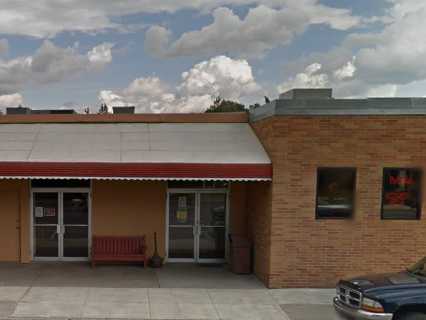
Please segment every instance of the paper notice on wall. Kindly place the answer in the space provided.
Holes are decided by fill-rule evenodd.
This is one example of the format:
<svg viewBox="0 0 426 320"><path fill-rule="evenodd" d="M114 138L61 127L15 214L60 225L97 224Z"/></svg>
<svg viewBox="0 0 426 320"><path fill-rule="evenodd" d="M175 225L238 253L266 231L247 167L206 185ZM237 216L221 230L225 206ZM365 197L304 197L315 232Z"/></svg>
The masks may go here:
<svg viewBox="0 0 426 320"><path fill-rule="evenodd" d="M35 207L35 217L38 218L42 218L44 216L43 211L44 208L42 207Z"/></svg>
<svg viewBox="0 0 426 320"><path fill-rule="evenodd" d="M187 200L186 196L182 196L178 197L178 208L181 209L186 209L187 207Z"/></svg>

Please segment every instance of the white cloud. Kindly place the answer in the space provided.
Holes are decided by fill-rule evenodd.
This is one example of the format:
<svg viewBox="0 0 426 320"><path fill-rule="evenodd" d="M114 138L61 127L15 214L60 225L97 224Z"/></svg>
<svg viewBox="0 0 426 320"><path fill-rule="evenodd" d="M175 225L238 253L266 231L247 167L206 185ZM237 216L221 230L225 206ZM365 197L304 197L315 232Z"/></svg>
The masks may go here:
<svg viewBox="0 0 426 320"><path fill-rule="evenodd" d="M89 0L84 4L80 1L57 1L41 0L37 1L15 0L4 0L2 3L2 9L0 12L0 32L4 34L21 35L43 38L52 37L64 31L77 31L88 32L117 27L108 17L103 9L89 8Z"/></svg>
<svg viewBox="0 0 426 320"><path fill-rule="evenodd" d="M335 89L335 96L340 97L387 96L392 96L403 93L404 88L414 83L421 83L426 80L426 44L424 40L426 27L426 2L414 0L388 0L392 5L386 16L379 19L383 22L381 31L357 33L350 33L340 45L327 52L311 55L292 62L290 68L297 66L297 70L292 70L295 75L307 65L318 62L322 67L321 72L329 78L329 85ZM420 89L419 95L423 95ZM414 94L411 89L410 94Z"/></svg>
<svg viewBox="0 0 426 320"><path fill-rule="evenodd" d="M395 7L391 11L393 15L393 22L386 26L382 32L375 34L376 44L360 49L356 54L357 59L356 65L363 77L368 78L370 82L383 83L387 81L397 84L405 84L412 81L426 79L426 44L424 40L425 33L421 31L426 29L426 3L421 2L421 6L417 3L412 2L402 5L402 2L396 1Z"/></svg>
<svg viewBox="0 0 426 320"><path fill-rule="evenodd" d="M110 43L103 43L91 49L87 54L87 55L89 62L98 67L102 67L112 62L112 54L111 49L113 48L114 44Z"/></svg>
<svg viewBox="0 0 426 320"><path fill-rule="evenodd" d="M425 5L423 1L413 0L387 0L394 5L389 9L389 14L391 18L395 19L399 19L404 18L405 14L410 14L419 10L423 9Z"/></svg>
<svg viewBox="0 0 426 320"><path fill-rule="evenodd" d="M0 108L13 107L15 107L22 104L23 103L23 99L22 95L18 93L13 93L15 94L1 95L0 96Z"/></svg>
<svg viewBox="0 0 426 320"><path fill-rule="evenodd" d="M104 90L99 93L99 100L107 104L110 110L115 106L135 106L138 113L186 112L200 112L206 109L214 101L211 95L189 96L177 96L177 90L173 91L169 90L167 85L161 81L158 77L147 77L135 79L127 88L118 91Z"/></svg>
<svg viewBox="0 0 426 320"><path fill-rule="evenodd" d="M290 90L294 88L323 88L329 85L329 76L325 73L321 73L322 65L318 63L313 63L305 68L303 72L299 73L294 77L289 79L281 84L277 88L279 92L284 92Z"/></svg>
<svg viewBox="0 0 426 320"><path fill-rule="evenodd" d="M304 0L297 3L293 1L283 1L279 9L262 5L250 9L245 17L241 18L230 9L226 7L221 7L213 10L213 23L200 29L183 33L177 40L171 43L169 41L171 32L163 27L157 26L150 28L146 36L145 45L147 51L154 55L171 56L178 56L208 54L235 53L241 56L250 57L260 56L272 48L289 44L295 36L302 33L312 24L325 24L335 29L346 30L359 24L361 20L350 15L350 11L323 6L312 0Z"/></svg>
<svg viewBox="0 0 426 320"><path fill-rule="evenodd" d="M50 41L46 40L34 54L33 56L19 57L9 60L4 60L0 59L0 94L10 94L19 91L24 87L28 85L37 85L57 82L94 69L99 69L101 65L99 60L92 60L89 58L90 54L81 54L72 47L62 48L57 46ZM108 62L104 59L101 66Z"/></svg>
<svg viewBox="0 0 426 320"><path fill-rule="evenodd" d="M182 83L179 87L180 92L189 96L208 94L215 97L220 96L224 98L235 100L242 96L253 94L259 91L259 87L255 81L253 76L251 67L246 60L232 59L226 56L219 56L206 61L199 63L192 67L189 71L182 74Z"/></svg>
<svg viewBox="0 0 426 320"><path fill-rule="evenodd" d="M102 103L106 103L110 108L109 112L110 111L112 111L111 107L114 106L124 106L135 105L124 101L123 97L117 94L116 94L111 90L101 90L103 91L99 92L98 98Z"/></svg>
<svg viewBox="0 0 426 320"><path fill-rule="evenodd" d="M110 92L109 97L112 93L112 99L104 100L110 107L115 105L114 102L118 102L120 106L125 105L135 105L139 111L146 112L162 112L172 107L169 103L175 102L175 97L173 93L170 93L168 86L157 77L148 77L144 78L138 78L131 82L130 85L118 93ZM107 95L105 92L101 92L101 96L105 97Z"/></svg>
<svg viewBox="0 0 426 320"><path fill-rule="evenodd" d="M150 53L154 56L161 56L165 54L169 41L171 34L169 30L161 26L156 25L152 26L146 31L145 36L144 46L146 51Z"/></svg>
<svg viewBox="0 0 426 320"><path fill-rule="evenodd" d="M357 77L359 83L363 83L363 91L368 95L373 95L392 96L396 94L399 87L403 86L426 79L426 44L424 40L426 25L426 4L424 1L402 0L392 0L393 6L389 11L389 21L380 33L370 34L372 41L364 47L359 49L355 54L356 58L355 65L357 69Z"/></svg>
<svg viewBox="0 0 426 320"><path fill-rule="evenodd" d="M219 56L206 61L200 62L187 71L182 74L182 82L174 88L172 88L157 77L151 77L139 78L130 83L128 87L118 91L104 90L99 93L99 99L110 106L116 106L135 105L138 112L203 112L211 105L217 96L227 99L238 100L243 97L259 93L260 89L253 76L251 67L246 60L235 60L225 56Z"/></svg>
<svg viewBox="0 0 426 320"><path fill-rule="evenodd" d="M353 77L356 71L356 68L354 64L355 59L354 57L353 61L349 61L340 68L334 71L334 77L338 80L342 80L346 79L351 78Z"/></svg>
<svg viewBox="0 0 426 320"><path fill-rule="evenodd" d="M294 0L174 0L95 0L91 1L83 0L69 0L65 1L47 0L30 1L26 0L2 0L0 15L0 33L4 34L23 35L41 38L53 37L62 32L73 31L91 33L109 30L133 30L134 26L126 24L122 19L116 19L120 17L143 13L154 13L167 12L171 13L185 9L191 9L207 13L218 7L228 5L256 5L263 4L273 7L280 8L286 5L293 5ZM313 8L323 14L328 23L336 27L345 27L350 19L347 15L347 10L330 8L318 4L318 0L299 0L297 6L304 8L310 15Z"/></svg>
<svg viewBox="0 0 426 320"><path fill-rule="evenodd" d="M395 97L398 89L398 86L390 84L385 84L387 85L382 85L371 88L368 90L366 96L369 97Z"/></svg>

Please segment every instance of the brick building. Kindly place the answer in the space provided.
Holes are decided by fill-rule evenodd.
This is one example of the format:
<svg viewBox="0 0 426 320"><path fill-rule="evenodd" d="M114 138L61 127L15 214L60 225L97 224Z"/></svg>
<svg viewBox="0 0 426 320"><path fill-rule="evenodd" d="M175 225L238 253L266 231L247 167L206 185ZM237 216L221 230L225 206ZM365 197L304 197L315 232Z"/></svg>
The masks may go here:
<svg viewBox="0 0 426 320"><path fill-rule="evenodd" d="M264 254L262 276L269 287L333 286L338 278L376 272L399 271L426 255L425 219L421 214L425 207L421 200L421 169L426 163L426 153L424 147L426 143L426 98L332 99L330 90L295 90L266 105L251 112L251 125L270 156L273 166L273 177L268 191L268 201L263 208L268 224L263 236L268 248ZM337 183L337 188L349 188L346 199L331 200L320 199L327 184ZM333 208L333 204L351 207L346 210ZM350 183L338 179L349 174ZM339 190L331 190L329 195L338 194ZM396 187L390 184L397 179ZM406 195L416 199L408 200Z"/></svg>
<svg viewBox="0 0 426 320"><path fill-rule="evenodd" d="M40 260L59 261L90 260L91 238L95 235L146 235L149 255L153 250L153 232L159 234L159 252L168 262L223 263L229 259L229 232L252 239L254 272L268 287L332 287L338 278L366 273L400 270L425 255L425 244L422 193L422 172L426 159L426 98L334 99L329 89L298 89L281 95L277 100L244 113L214 114L149 115L143 114L70 115L38 114L0 116L0 197L2 221L0 228L0 260L27 263Z"/></svg>

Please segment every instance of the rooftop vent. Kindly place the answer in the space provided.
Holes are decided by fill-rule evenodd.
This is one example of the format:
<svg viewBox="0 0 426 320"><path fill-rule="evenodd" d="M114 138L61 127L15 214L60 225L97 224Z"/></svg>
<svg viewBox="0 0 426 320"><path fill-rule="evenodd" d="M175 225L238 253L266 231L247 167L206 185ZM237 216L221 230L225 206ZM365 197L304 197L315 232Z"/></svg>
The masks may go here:
<svg viewBox="0 0 426 320"><path fill-rule="evenodd" d="M26 107L19 106L17 107L10 107L6 108L6 114L10 114L14 115L19 114L29 114L31 113L31 109Z"/></svg>
<svg viewBox="0 0 426 320"><path fill-rule="evenodd" d="M113 107L113 113L116 114L134 114L135 112L135 107L133 106L126 106L122 107Z"/></svg>
<svg viewBox="0 0 426 320"><path fill-rule="evenodd" d="M293 99L332 99L332 89L330 88L318 88L320 89L314 88L316 89L293 89L286 92L280 94L279 99L284 100Z"/></svg>
<svg viewBox="0 0 426 320"><path fill-rule="evenodd" d="M42 115L51 114L74 114L77 112L73 109L39 109L35 110L27 107L18 106L20 107L12 107L6 108L6 114L11 115L21 115L40 114L44 114Z"/></svg>
<svg viewBox="0 0 426 320"><path fill-rule="evenodd" d="M74 114L77 112L73 109L39 109L35 110L31 110L31 114L41 114L45 115L46 114L61 114L59 115L68 114Z"/></svg>

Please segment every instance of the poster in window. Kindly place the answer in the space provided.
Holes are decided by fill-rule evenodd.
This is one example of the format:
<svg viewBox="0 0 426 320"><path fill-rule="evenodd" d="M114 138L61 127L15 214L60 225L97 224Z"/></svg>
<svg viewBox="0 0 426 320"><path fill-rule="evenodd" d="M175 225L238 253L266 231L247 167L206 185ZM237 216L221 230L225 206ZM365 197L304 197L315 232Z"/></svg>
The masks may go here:
<svg viewBox="0 0 426 320"><path fill-rule="evenodd" d="M382 219L418 219L420 216L420 195L421 171L417 169L388 168L383 171L383 188L382 211Z"/></svg>
<svg viewBox="0 0 426 320"><path fill-rule="evenodd" d="M179 196L178 199L178 209L176 213L176 219L178 223L182 224L187 223L188 217L187 197L185 196Z"/></svg>
<svg viewBox="0 0 426 320"><path fill-rule="evenodd" d="M188 214L187 210L183 209L176 211L176 218L178 222L182 224L187 222Z"/></svg>

